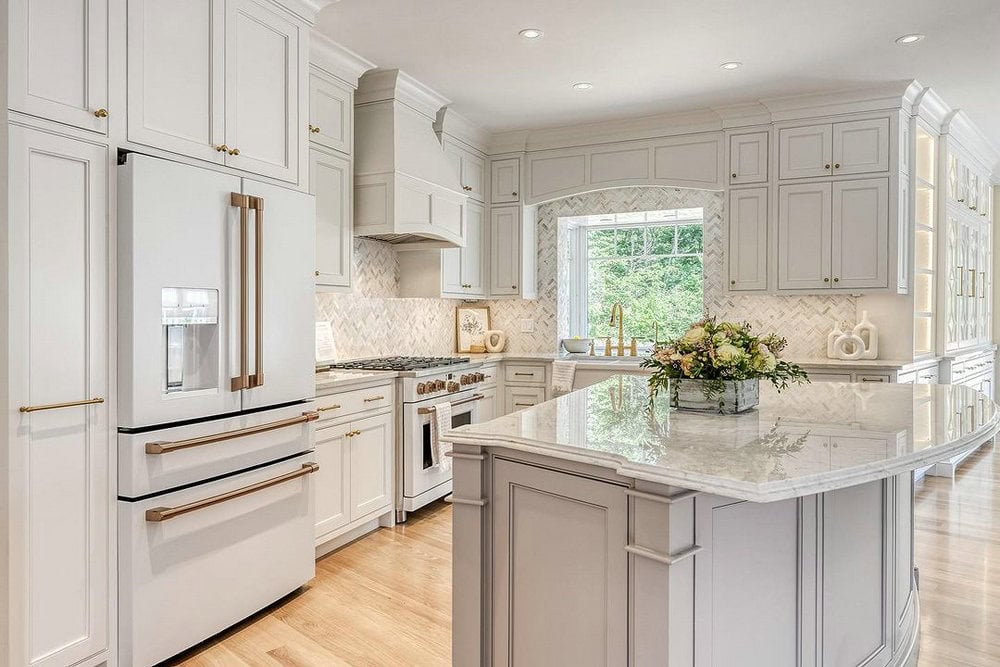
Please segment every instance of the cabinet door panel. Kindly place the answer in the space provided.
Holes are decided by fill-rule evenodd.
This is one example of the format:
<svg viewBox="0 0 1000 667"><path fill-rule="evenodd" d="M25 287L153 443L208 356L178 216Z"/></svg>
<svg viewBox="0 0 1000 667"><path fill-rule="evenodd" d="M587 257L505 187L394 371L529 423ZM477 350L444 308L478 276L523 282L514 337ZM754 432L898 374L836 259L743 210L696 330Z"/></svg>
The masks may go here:
<svg viewBox="0 0 1000 667"><path fill-rule="evenodd" d="M390 506L393 492L391 474L394 447L393 438L392 414L376 416L351 424L355 434L350 438L351 492L350 520L354 521L362 517Z"/></svg>
<svg viewBox="0 0 1000 667"><path fill-rule="evenodd" d="M888 179L855 180L833 183L833 220L832 259L833 287L852 288L875 288L888 286Z"/></svg>
<svg viewBox="0 0 1000 667"><path fill-rule="evenodd" d="M469 188L467 191L470 198L479 201L485 201L485 160L477 155L467 151L462 154L461 169L461 181L463 185Z"/></svg>
<svg viewBox="0 0 1000 667"><path fill-rule="evenodd" d="M352 187L351 182L352 172L350 159L332 153L310 148L310 192L315 195L316 211L316 243L317 285L349 287L351 283L352 257L352 226L351 203Z"/></svg>
<svg viewBox="0 0 1000 667"><path fill-rule="evenodd" d="M748 134L730 136L730 184L739 184L763 182L767 182L768 148L768 132L760 132Z"/></svg>
<svg viewBox="0 0 1000 667"><path fill-rule="evenodd" d="M520 161L516 158L497 160L491 163L491 203L510 203L519 201L519 184L520 180L519 169Z"/></svg>
<svg viewBox="0 0 1000 667"><path fill-rule="evenodd" d="M833 124L833 173L836 175L887 171L889 164L889 119L877 119L838 123Z"/></svg>
<svg viewBox="0 0 1000 667"><path fill-rule="evenodd" d="M730 192L729 226L729 277L731 290L763 290L767 288L767 188L755 188L748 190L735 190Z"/></svg>
<svg viewBox="0 0 1000 667"><path fill-rule="evenodd" d="M12 109L92 131L107 134L107 118L95 116L95 111L108 106L108 12L106 0L11 0L9 8L10 65L9 104Z"/></svg>
<svg viewBox="0 0 1000 667"><path fill-rule="evenodd" d="M829 175L832 169L832 126L828 124L784 129L779 131L779 178L784 179L822 176Z"/></svg>
<svg viewBox="0 0 1000 667"><path fill-rule="evenodd" d="M15 408L108 397L108 161L107 148L13 126L10 133L12 250L11 346L22 353L11 357L12 428L10 469L15 490L11 511L15 519L11 563L18 585L12 589L14 616L26 622L25 647L16 636L13 664L73 664L108 649L110 510L108 404L99 404L20 414Z"/></svg>
<svg viewBox="0 0 1000 667"><path fill-rule="evenodd" d="M525 408L540 404L546 400L546 391L544 387L530 387L508 386L505 389L505 410L507 414L519 411Z"/></svg>
<svg viewBox="0 0 1000 667"><path fill-rule="evenodd" d="M495 295L516 295L518 291L518 278L520 271L520 228L519 211L517 207L501 207L491 209L490 232L490 294Z"/></svg>
<svg viewBox="0 0 1000 667"><path fill-rule="evenodd" d="M315 478L315 514L316 520L315 537L319 538L349 523L350 519L349 515L351 494L349 473L350 467L350 449L346 435L350 430L350 424L317 429L313 459L319 464L319 470Z"/></svg>
<svg viewBox="0 0 1000 667"><path fill-rule="evenodd" d="M493 525L493 665L572 665L576 666L623 665L628 662L628 615L627 503L623 487L507 461L497 460L494 466L495 519Z"/></svg>
<svg viewBox="0 0 1000 667"><path fill-rule="evenodd" d="M226 163L232 167L288 181L295 181L297 177L298 143L298 110L299 39L297 26L251 0L228 0L226 24L226 143L235 154L227 154Z"/></svg>
<svg viewBox="0 0 1000 667"><path fill-rule="evenodd" d="M781 186L779 192L778 235L778 289L809 289L830 287L831 257L830 251L831 233L831 184L827 183Z"/></svg>
<svg viewBox="0 0 1000 667"><path fill-rule="evenodd" d="M310 141L347 154L352 153L353 147L352 121L353 111L353 95L351 91L316 74L311 74L309 78L310 85L309 110Z"/></svg>
<svg viewBox="0 0 1000 667"><path fill-rule="evenodd" d="M169 4L150 0L136 0L128 5L128 105L127 134L129 140L197 158L222 163L227 153L216 149L224 142L224 59L225 9L223 0L178 0Z"/></svg>
<svg viewBox="0 0 1000 667"><path fill-rule="evenodd" d="M486 251L485 208L473 202L469 202L466 206L467 223L466 228L466 247L461 250L461 283L467 285L466 292L471 296L486 296L485 269Z"/></svg>

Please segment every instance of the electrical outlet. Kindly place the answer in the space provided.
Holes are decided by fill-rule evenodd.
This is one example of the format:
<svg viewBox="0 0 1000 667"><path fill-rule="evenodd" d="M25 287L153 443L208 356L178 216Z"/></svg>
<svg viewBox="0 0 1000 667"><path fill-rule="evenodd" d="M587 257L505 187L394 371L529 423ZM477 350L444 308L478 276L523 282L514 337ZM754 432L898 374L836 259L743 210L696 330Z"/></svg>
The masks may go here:
<svg viewBox="0 0 1000 667"><path fill-rule="evenodd" d="M533 319L521 319L521 327L520 329L522 333L533 333L535 330L535 324Z"/></svg>

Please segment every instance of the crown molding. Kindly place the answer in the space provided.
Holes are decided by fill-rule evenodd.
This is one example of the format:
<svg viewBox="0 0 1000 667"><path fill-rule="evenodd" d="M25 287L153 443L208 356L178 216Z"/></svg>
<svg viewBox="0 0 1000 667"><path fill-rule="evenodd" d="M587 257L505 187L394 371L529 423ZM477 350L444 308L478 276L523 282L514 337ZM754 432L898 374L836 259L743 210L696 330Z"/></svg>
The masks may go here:
<svg viewBox="0 0 1000 667"><path fill-rule="evenodd" d="M465 117L453 110L449 105L440 109L434 124L434 130L439 134L444 134L465 144L471 148L485 154L486 148L490 142L491 136L487 130L473 123Z"/></svg>
<svg viewBox="0 0 1000 667"><path fill-rule="evenodd" d="M305 22L310 26L314 25L318 14L321 10L340 0L268 0L271 4L279 8L292 15L298 19Z"/></svg>
<svg viewBox="0 0 1000 667"><path fill-rule="evenodd" d="M1000 153L975 123L973 123L966 113L960 109L955 109L946 119L942 126L942 134L947 135L957 143L963 151L981 163L993 176L1000 175Z"/></svg>
<svg viewBox="0 0 1000 667"><path fill-rule="evenodd" d="M350 50L335 42L325 35L313 29L310 36L310 64L343 81L353 88L357 88L359 79L366 71L376 68L375 64Z"/></svg>
<svg viewBox="0 0 1000 667"><path fill-rule="evenodd" d="M911 113L931 125L936 131L940 133L944 124L953 114L954 110L930 87L924 87L913 100Z"/></svg>
<svg viewBox="0 0 1000 667"><path fill-rule="evenodd" d="M760 103L768 109L774 122L807 118L811 117L904 108L904 98L913 80L903 80L862 88L833 90L799 95L759 99Z"/></svg>
<svg viewBox="0 0 1000 667"><path fill-rule="evenodd" d="M765 106L758 101L709 108L720 118L723 129L771 124L771 113Z"/></svg>
<svg viewBox="0 0 1000 667"><path fill-rule="evenodd" d="M397 100L405 104L426 116L432 121L436 120L437 115L441 108L449 105L451 101L399 69L375 69L364 74L359 80L354 103L358 105Z"/></svg>

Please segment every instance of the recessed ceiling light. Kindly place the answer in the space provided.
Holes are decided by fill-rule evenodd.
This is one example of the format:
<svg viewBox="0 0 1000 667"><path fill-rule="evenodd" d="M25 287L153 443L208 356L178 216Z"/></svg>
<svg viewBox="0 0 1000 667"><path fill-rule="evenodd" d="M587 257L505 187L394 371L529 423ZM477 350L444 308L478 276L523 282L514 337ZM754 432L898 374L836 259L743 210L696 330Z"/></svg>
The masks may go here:
<svg viewBox="0 0 1000 667"><path fill-rule="evenodd" d="M589 82L577 82L572 85L572 88L579 91L586 90L593 88L593 84Z"/></svg>
<svg viewBox="0 0 1000 667"><path fill-rule="evenodd" d="M537 28L527 28L520 30L518 34L523 38L531 40L540 38L544 35L543 31Z"/></svg>
<svg viewBox="0 0 1000 667"><path fill-rule="evenodd" d="M917 33L903 35L895 39L895 43L902 45L908 45L913 44L922 40L925 38L925 35Z"/></svg>
<svg viewBox="0 0 1000 667"><path fill-rule="evenodd" d="M721 64L720 67L726 70L734 70L740 68L742 65L742 63L738 61L729 61Z"/></svg>

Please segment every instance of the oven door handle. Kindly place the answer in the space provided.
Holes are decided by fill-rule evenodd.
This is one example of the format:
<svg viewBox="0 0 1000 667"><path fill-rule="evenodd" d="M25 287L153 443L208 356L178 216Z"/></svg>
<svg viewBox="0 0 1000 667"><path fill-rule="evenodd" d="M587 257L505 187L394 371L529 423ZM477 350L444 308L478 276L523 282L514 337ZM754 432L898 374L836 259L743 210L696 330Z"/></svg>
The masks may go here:
<svg viewBox="0 0 1000 667"><path fill-rule="evenodd" d="M454 407L485 399L485 395L481 394L476 394L468 398L457 401L451 403L452 407ZM436 411L436 407L422 407L417 410L418 415L423 415L432 414Z"/></svg>

